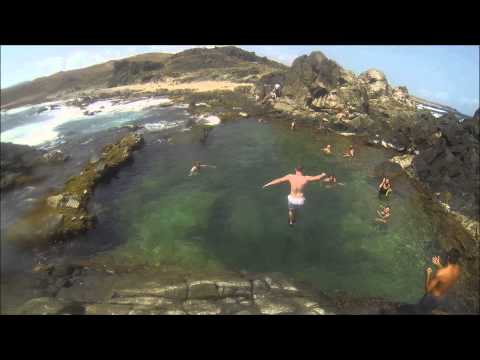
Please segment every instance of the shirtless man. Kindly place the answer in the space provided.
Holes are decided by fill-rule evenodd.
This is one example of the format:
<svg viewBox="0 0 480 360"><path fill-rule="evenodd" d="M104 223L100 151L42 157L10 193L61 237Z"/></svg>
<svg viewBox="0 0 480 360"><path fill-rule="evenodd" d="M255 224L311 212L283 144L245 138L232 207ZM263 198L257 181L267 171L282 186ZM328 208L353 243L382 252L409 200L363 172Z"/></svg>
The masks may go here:
<svg viewBox="0 0 480 360"><path fill-rule="evenodd" d="M210 167L215 168L215 166L208 165L202 164L198 161L196 161L191 169L189 174L188 176L196 175L197 174L200 172L201 168L205 168Z"/></svg>
<svg viewBox="0 0 480 360"><path fill-rule="evenodd" d="M327 175L325 173L315 176L309 176L303 175L303 170L300 165L295 168L295 174L289 174L281 178L276 179L264 185L263 188L274 185L286 182L290 182L291 191L288 197L289 223L291 226L295 221L295 216L294 211L304 205L305 199L303 192L303 188L310 182L315 181L319 181Z"/></svg>
<svg viewBox="0 0 480 360"><path fill-rule="evenodd" d="M343 156L343 157L347 157L352 158L354 157L354 150L353 145L350 145L350 146L345 152Z"/></svg>
<svg viewBox="0 0 480 360"><path fill-rule="evenodd" d="M377 214L380 216L376 218L376 221L385 224L387 224L391 215L390 209L389 205L382 210L383 211L377 210Z"/></svg>
<svg viewBox="0 0 480 360"><path fill-rule="evenodd" d="M332 154L331 144L330 146L330 144L327 144L327 146L321 150L326 154Z"/></svg>
<svg viewBox="0 0 480 360"><path fill-rule="evenodd" d="M379 191L378 195L379 199L386 198L388 198L388 196L392 190L390 181L388 178L384 177L382 180L382 181L379 186Z"/></svg>
<svg viewBox="0 0 480 360"><path fill-rule="evenodd" d="M443 266L440 262L439 256L432 258L432 263L438 267L436 274L432 277L432 270L430 267L426 269L425 294L418 305L419 309L422 313L431 313L436 308L441 305L445 298L445 296L448 291L457 281L460 275L460 266L457 264L460 257L460 252L456 249L451 249L447 255L447 265Z"/></svg>

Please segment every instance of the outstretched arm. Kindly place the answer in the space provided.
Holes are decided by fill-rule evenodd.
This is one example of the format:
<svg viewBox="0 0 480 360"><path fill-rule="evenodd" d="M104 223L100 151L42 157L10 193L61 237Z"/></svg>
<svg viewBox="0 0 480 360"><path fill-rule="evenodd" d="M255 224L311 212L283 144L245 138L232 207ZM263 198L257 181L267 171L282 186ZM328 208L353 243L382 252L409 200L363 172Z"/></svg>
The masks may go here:
<svg viewBox="0 0 480 360"><path fill-rule="evenodd" d="M273 180L270 182L264 185L263 188L265 188L269 186L278 184L289 181L289 175Z"/></svg>
<svg viewBox="0 0 480 360"><path fill-rule="evenodd" d="M322 173L322 174L315 176L306 176L306 177L309 182L314 181L318 181L325 177L327 175L326 173Z"/></svg>

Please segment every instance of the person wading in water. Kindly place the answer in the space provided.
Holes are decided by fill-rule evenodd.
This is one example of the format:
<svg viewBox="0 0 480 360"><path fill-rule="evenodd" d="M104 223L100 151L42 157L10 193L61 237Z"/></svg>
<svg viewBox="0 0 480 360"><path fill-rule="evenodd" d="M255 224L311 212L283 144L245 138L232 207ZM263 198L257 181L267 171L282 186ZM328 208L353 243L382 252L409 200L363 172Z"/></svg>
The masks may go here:
<svg viewBox="0 0 480 360"><path fill-rule="evenodd" d="M302 167L299 164L295 169L295 174L289 174L285 176L271 181L263 186L264 189L269 186L278 184L286 182L290 183L291 190L288 196L288 203L289 225L293 225L295 221L295 211L304 205L305 199L303 192L304 187L310 182L319 181L326 176L326 172L316 176L308 176L304 175Z"/></svg>
<svg viewBox="0 0 480 360"><path fill-rule="evenodd" d="M378 195L379 199L386 198L388 198L389 195L392 191L391 183L389 179L385 177L382 180L382 181L379 186L379 191Z"/></svg>
<svg viewBox="0 0 480 360"><path fill-rule="evenodd" d="M433 270L429 267L426 269L425 294L417 306L420 313L430 313L442 304L449 289L456 283L459 278L461 270L458 263L460 256L459 250L455 249L451 249L447 254L447 265L443 266L440 262L440 257L438 256L432 258L432 263L437 266L438 269L433 277L432 274Z"/></svg>

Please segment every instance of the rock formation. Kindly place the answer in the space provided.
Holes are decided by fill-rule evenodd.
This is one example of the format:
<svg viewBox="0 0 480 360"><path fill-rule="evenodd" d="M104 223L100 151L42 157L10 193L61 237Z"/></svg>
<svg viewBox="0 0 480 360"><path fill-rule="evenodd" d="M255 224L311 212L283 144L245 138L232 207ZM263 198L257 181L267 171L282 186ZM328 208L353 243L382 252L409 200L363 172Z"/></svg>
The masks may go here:
<svg viewBox="0 0 480 360"><path fill-rule="evenodd" d="M88 202L97 183L101 180L115 172L119 167L131 159L132 152L142 144L143 138L138 133L129 133L116 143L105 146L100 157L91 161L78 176L74 176L69 179L62 190L46 198L40 207L36 208L15 224L7 235L7 240L12 242L21 247L41 247L49 242L65 239L86 230L92 226L94 220L92 216L88 214L87 207Z"/></svg>

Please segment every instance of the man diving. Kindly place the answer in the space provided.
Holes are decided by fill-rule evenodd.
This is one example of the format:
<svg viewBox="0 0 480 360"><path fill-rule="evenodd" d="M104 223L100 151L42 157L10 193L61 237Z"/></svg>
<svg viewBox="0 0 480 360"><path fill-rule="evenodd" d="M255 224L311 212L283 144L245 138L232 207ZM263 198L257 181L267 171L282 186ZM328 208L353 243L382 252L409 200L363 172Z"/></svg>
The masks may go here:
<svg viewBox="0 0 480 360"><path fill-rule="evenodd" d="M271 181L263 186L263 188L273 185L279 184L285 182L289 182L291 189L288 200L289 225L293 225L295 221L295 211L304 205L305 199L303 192L303 188L310 182L315 181L319 181L326 176L326 172L316 176L307 176L303 174L303 170L300 165L295 168L295 174L289 174L285 176Z"/></svg>

